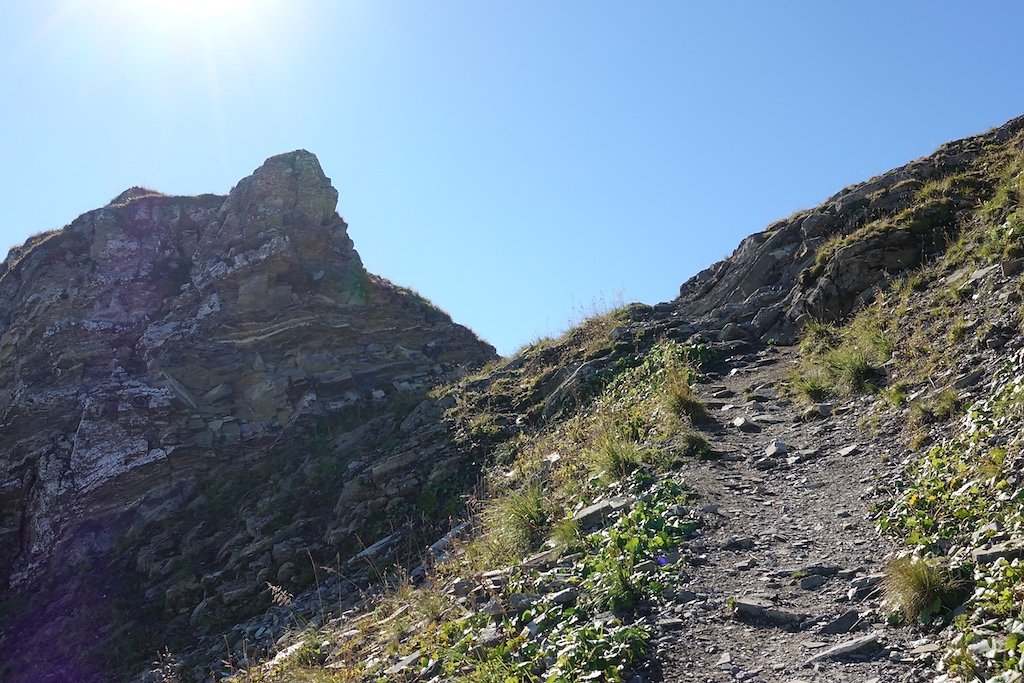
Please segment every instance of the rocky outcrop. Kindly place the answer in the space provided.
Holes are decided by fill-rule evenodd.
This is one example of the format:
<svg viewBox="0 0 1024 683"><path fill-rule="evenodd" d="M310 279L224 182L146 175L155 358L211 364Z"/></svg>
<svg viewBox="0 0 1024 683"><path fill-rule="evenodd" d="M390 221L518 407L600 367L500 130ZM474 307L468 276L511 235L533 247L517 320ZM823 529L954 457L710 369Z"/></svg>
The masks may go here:
<svg viewBox="0 0 1024 683"><path fill-rule="evenodd" d="M985 175L1002 145L1020 145L1019 135L1024 128L1023 116L987 133L941 146L934 154L837 193L815 209L801 211L743 240L733 254L683 283L676 304L680 318L691 322L698 330L723 340L744 336L791 342L807 319L834 321L845 317L874 295L876 289L936 253L959 229L960 211L974 207L990 190Z"/></svg>
<svg viewBox="0 0 1024 683"><path fill-rule="evenodd" d="M24 247L13 249L0 270L0 582L13 596L42 584L57 570L91 563L120 547L127 534L195 502L196 486L213 468L236 462L244 469L284 449L333 415L364 414L398 399L412 401L429 387L495 357L494 350L422 298L365 271L335 207L338 195L312 153L298 151L273 157L224 196L176 197L133 187L102 208L88 212L63 229L32 238ZM394 482L417 468L411 462L380 475ZM8 637L3 650L21 645Z"/></svg>

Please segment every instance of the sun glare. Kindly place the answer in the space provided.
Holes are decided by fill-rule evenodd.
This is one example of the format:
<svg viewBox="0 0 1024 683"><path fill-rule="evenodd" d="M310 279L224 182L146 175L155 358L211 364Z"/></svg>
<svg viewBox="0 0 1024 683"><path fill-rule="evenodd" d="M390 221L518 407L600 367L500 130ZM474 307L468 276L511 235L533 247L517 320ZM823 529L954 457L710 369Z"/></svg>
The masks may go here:
<svg viewBox="0 0 1024 683"><path fill-rule="evenodd" d="M248 0L133 0L139 11L149 14L154 18L161 18L176 21L206 21L227 18L246 12L250 3Z"/></svg>
<svg viewBox="0 0 1024 683"><path fill-rule="evenodd" d="M117 6L132 23L149 31L160 33L199 30L220 33L232 33L254 23L261 23L269 4L263 0L117 0Z"/></svg>

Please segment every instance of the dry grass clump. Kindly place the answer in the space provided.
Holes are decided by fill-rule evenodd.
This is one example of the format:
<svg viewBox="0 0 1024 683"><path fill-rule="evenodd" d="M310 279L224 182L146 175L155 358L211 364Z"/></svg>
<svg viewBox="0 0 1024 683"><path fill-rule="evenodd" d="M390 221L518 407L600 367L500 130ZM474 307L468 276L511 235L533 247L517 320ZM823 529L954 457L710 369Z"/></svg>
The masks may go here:
<svg viewBox="0 0 1024 683"><path fill-rule="evenodd" d="M665 406L672 414L687 418L694 423L704 422L708 417L706 408L694 390L691 381L692 371L687 369L670 368L663 386Z"/></svg>
<svg viewBox="0 0 1024 683"><path fill-rule="evenodd" d="M540 484L532 484L519 491L510 491L492 500L482 514L485 531L492 544L509 552L524 552L543 540L549 527L549 510Z"/></svg>
<svg viewBox="0 0 1024 683"><path fill-rule="evenodd" d="M885 594L887 601L897 608L906 619L913 621L926 621L940 613L953 602L961 590L961 584L946 567L933 559L913 557L902 557L890 562L886 570L885 583Z"/></svg>
<svg viewBox="0 0 1024 683"><path fill-rule="evenodd" d="M587 454L587 458L593 470L599 474L604 481L608 482L621 481L643 464L643 453L640 445L633 441L625 439L610 432L604 432L597 440L594 446Z"/></svg>

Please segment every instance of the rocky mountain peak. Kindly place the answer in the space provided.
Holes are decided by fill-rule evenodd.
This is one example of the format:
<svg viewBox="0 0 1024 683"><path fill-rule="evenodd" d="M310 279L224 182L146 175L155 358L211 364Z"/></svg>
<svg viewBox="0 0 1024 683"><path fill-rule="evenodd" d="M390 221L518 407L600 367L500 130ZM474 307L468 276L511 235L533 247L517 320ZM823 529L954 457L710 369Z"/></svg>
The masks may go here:
<svg viewBox="0 0 1024 683"><path fill-rule="evenodd" d="M372 413L381 420L374 434L384 438L397 429L396 409L419 402L428 389L496 357L494 349L419 296L365 271L336 209L338 194L313 154L300 150L272 157L225 195L169 196L136 186L58 230L40 235L10 253L0 270L0 592L34 590L36 609L0 634L0 662L14 651L42 651L53 623L86 635L101 626L105 582L145 586L150 592L189 587L174 609L193 611L206 588L193 595L191 572L213 571L209 557L184 568L123 555L126 535L213 505L205 492L214 470L227 486L257 465L278 480L317 451L300 448L318 428ZM361 529L371 509L342 507L336 520L333 499L323 505L311 498L291 514L319 521L302 527L308 535L325 526ZM237 517L211 514L206 529L216 541ZM59 605L73 594L88 603L70 616ZM348 471L332 462L321 463L335 478ZM236 570L233 581L249 573L252 586L259 568ZM291 524L293 518L280 516L273 524ZM415 458L406 461L406 475L415 469ZM104 565L102 573L82 568Z"/></svg>
<svg viewBox="0 0 1024 683"><path fill-rule="evenodd" d="M145 187L137 186L132 186L118 195L112 200L109 205L122 205L139 198L155 196L157 197L164 196L164 194Z"/></svg>

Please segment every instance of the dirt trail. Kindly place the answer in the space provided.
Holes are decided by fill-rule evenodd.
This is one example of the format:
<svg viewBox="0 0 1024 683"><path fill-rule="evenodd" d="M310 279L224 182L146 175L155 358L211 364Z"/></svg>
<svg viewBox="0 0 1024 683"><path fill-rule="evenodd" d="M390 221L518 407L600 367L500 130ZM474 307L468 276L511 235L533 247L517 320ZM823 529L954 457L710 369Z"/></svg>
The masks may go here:
<svg viewBox="0 0 1024 683"><path fill-rule="evenodd" d="M697 493L706 524L687 546L689 589L694 595L682 593L656 614L659 624L653 645L661 670L655 677L668 682L753 681L771 683L928 681L935 675L930 665L930 648L913 629L887 627L877 578L894 546L878 534L868 516L876 482L888 480L896 472L901 453L897 432L871 433L858 425L869 413L867 399L836 403L830 417L808 421L801 419L801 409L778 395L772 385L792 369L795 356L789 349L771 349L731 361L729 373L698 387L714 420L706 435L723 458L682 471L681 478ZM834 645L859 642L864 650L808 663ZM751 422L742 429L732 424L737 417ZM764 453L773 443L780 452L768 458Z"/></svg>

